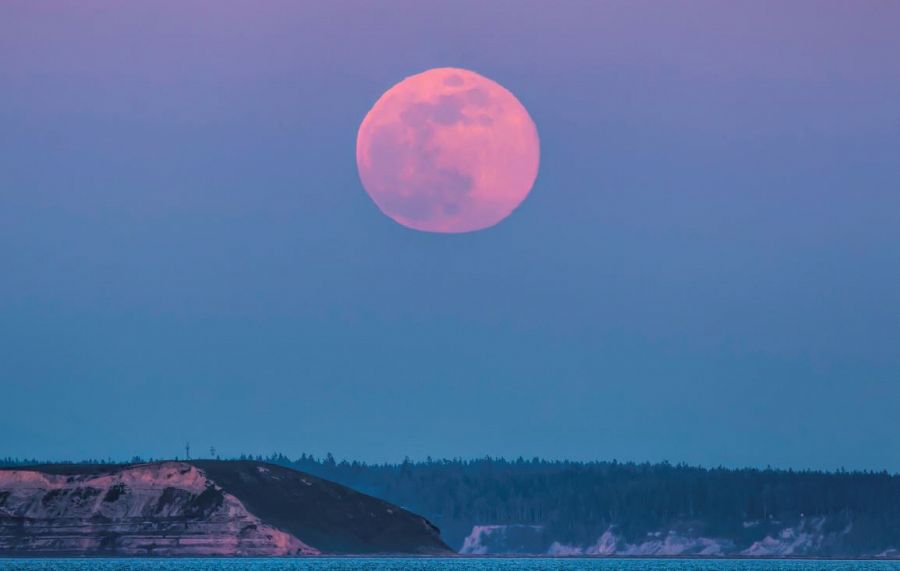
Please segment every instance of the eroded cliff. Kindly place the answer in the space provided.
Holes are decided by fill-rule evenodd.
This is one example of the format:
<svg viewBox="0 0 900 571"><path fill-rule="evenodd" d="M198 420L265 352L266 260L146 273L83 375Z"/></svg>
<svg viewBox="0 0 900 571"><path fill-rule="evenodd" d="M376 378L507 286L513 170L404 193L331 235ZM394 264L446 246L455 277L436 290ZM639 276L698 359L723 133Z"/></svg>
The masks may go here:
<svg viewBox="0 0 900 571"><path fill-rule="evenodd" d="M56 466L0 470L0 554L40 554L198 556L288 556L354 552L435 553L447 551L436 529L421 517L371 497L293 470L251 462L206 462L201 465L181 462L158 463L103 467Z"/></svg>

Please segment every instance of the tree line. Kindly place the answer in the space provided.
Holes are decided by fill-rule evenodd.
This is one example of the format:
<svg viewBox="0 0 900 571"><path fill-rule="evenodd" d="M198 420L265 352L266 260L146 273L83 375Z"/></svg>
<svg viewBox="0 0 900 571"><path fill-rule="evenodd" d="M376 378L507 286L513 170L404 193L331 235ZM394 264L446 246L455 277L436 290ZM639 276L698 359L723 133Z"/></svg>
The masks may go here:
<svg viewBox="0 0 900 571"><path fill-rule="evenodd" d="M798 523L824 517L824 532L845 530L846 547L865 552L887 545L900 546L900 476L886 472L761 469L704 468L684 464L599 461L592 462L494 458L410 461L376 464L336 459L330 454L320 458L307 454L292 459L278 452L267 456L242 454L235 459L275 463L343 484L423 515L440 527L446 540L457 546L474 525L497 524L542 525L553 538L582 545L591 543L612 525L626 540L638 541L652 531L674 529L709 537L727 537L741 544ZM4 458L0 464L13 465L38 464L37 460ZM111 463L94 459L85 463Z"/></svg>

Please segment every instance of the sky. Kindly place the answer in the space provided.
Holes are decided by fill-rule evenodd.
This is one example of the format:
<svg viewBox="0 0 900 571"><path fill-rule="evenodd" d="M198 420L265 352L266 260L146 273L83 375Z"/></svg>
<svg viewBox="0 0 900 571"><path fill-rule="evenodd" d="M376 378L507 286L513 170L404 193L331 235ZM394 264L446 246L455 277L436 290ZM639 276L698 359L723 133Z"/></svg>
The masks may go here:
<svg viewBox="0 0 900 571"><path fill-rule="evenodd" d="M6 0L0 11L0 455L59 458L179 456L188 440L195 451L311 453L380 462L410 458L495 456L688 462L696 465L900 469L900 2L877 1L603 2L479 1L391 2ZM358 124L381 94L408 75L443 66L469 68L509 88L528 110L541 136L541 166L532 194L508 219L485 231L454 235L417 232L384 217L360 185L354 156Z"/></svg>

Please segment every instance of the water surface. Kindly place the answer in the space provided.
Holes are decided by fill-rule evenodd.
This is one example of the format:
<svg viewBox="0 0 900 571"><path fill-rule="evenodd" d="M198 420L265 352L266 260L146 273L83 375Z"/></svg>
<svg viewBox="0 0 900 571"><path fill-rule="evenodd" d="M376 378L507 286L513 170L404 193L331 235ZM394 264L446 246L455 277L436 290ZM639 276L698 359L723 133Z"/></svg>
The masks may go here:
<svg viewBox="0 0 900 571"><path fill-rule="evenodd" d="M118 570L137 571L270 571L542 571L900 571L900 561L752 560L625 559L571 558L561 559L531 558L299 558L295 559L0 559L0 569L31 571L106 571Z"/></svg>

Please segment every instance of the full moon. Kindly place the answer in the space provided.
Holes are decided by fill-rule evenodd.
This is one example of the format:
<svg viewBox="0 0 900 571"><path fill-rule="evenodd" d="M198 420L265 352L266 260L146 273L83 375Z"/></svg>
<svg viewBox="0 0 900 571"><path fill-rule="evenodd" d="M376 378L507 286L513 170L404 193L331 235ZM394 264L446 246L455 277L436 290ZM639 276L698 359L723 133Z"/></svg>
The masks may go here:
<svg viewBox="0 0 900 571"><path fill-rule="evenodd" d="M365 189L382 212L403 226L423 231L446 233L465 233L491 227L509 216L530 192L538 172L540 150L536 127L525 108L512 93L497 83L469 70L454 68L436 68L406 78L383 94L364 118L358 132L356 154L360 178Z"/></svg>

